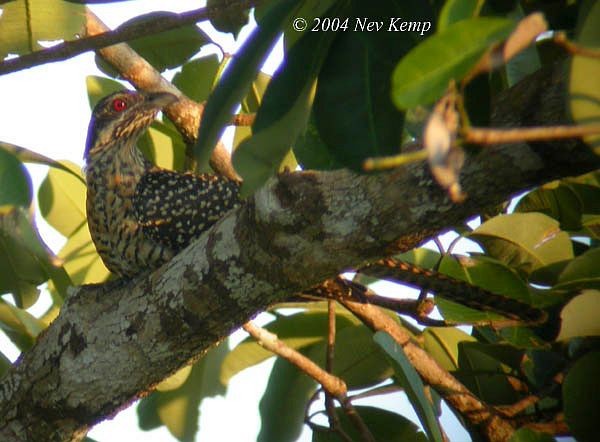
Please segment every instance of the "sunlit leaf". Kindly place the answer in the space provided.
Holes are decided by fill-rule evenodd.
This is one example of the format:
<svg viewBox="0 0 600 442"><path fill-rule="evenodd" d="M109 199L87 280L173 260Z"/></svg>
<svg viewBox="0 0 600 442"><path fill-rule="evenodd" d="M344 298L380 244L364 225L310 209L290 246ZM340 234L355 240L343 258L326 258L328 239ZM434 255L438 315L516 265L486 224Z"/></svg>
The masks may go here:
<svg viewBox="0 0 600 442"><path fill-rule="evenodd" d="M4 58L9 54L23 54L44 48L40 45L40 41L72 40L80 33L85 22L84 6L74 4L60 0L17 0L5 4L2 8L3 13L0 17L0 59Z"/></svg>
<svg viewBox="0 0 600 442"><path fill-rule="evenodd" d="M173 77L173 84L185 94L189 98L197 102L205 101L208 97L211 91L220 64L217 56L213 54L208 56L192 60L182 65L182 70Z"/></svg>
<svg viewBox="0 0 600 442"><path fill-rule="evenodd" d="M560 341L565 341L577 337L600 336L600 323L598 320L598 312L600 312L600 290L583 290L582 293L576 296L569 302L565 306L561 312L561 325L559 334L556 339Z"/></svg>
<svg viewBox="0 0 600 442"><path fill-rule="evenodd" d="M32 195L32 186L29 174L22 163L12 154L0 148L0 213L4 208L10 210L12 206L29 207L31 203Z"/></svg>
<svg viewBox="0 0 600 442"><path fill-rule="evenodd" d="M441 32L454 23L464 19L471 18L478 16L484 1L482 0L450 0L445 2L440 14L438 22L438 32Z"/></svg>
<svg viewBox="0 0 600 442"><path fill-rule="evenodd" d="M392 97L396 106L402 109L406 109L421 105L430 104L442 95L452 79L459 80L464 77L487 48L494 43L502 40L508 36L514 27L514 22L506 19L485 17L460 20L428 38L402 58L394 70L392 81Z"/></svg>

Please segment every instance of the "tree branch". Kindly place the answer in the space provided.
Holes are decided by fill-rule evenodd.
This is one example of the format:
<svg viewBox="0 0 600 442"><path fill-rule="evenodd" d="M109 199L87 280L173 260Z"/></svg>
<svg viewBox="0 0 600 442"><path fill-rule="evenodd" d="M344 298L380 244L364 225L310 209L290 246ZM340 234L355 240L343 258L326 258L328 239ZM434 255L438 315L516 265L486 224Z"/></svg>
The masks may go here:
<svg viewBox="0 0 600 442"><path fill-rule="evenodd" d="M212 346L271 304L280 302L350 268L355 268L397 251L413 248L426 238L524 190L561 177L582 174L600 168L600 159L580 140L556 140L529 145L524 143L493 146L466 160L460 180L470 197L461 205L452 204L434 180L423 162L375 175L356 174L348 171L285 173L273 179L162 268L131 281L73 289L60 314L29 352L25 353L0 382L0 441L79 440L92 425L114 414L136 398L148 393L161 379L201 357ZM561 65L534 74L499 98L494 115L504 125L566 124L566 67Z"/></svg>
<svg viewBox="0 0 600 442"><path fill-rule="evenodd" d="M215 6L207 7L142 22L132 23L116 30L58 44L47 49L33 52L13 58L0 61L0 75L18 71L47 63L65 60L91 50L97 50L118 43L149 35L155 34L216 17L232 9L249 9L257 4L259 0L222 0Z"/></svg>

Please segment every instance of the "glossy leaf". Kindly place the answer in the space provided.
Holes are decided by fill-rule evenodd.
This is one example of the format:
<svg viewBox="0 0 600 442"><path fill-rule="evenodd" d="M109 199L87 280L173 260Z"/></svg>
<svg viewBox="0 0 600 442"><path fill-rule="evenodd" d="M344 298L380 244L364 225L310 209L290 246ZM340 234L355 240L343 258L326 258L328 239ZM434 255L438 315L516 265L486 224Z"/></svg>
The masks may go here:
<svg viewBox="0 0 600 442"><path fill-rule="evenodd" d="M424 433L420 431L418 426L405 417L390 411L368 406L354 406L356 411L366 425L376 441L395 442L427 442L427 438ZM341 426L345 433L354 441L362 440L362 436L357 430L355 426L342 409L337 408L337 414L339 417ZM312 442L338 442L340 437L330 430L321 427L321 431L317 430L313 432Z"/></svg>
<svg viewBox="0 0 600 442"><path fill-rule="evenodd" d="M354 169L361 169L363 161L369 157L391 155L398 152L402 137L404 114L395 107L390 98L389 80L396 61L403 56L423 38L418 32L355 32L357 18L352 18L355 22L350 24L352 31L336 33L333 43L320 73L314 105L315 122L321 138L336 161ZM416 20L431 20L431 13L423 1L410 1L386 0L377 2L353 2L347 14L368 22L389 26L391 10L397 16L409 16Z"/></svg>
<svg viewBox="0 0 600 442"><path fill-rule="evenodd" d="M361 324L343 329L336 334L336 345L333 366L333 374L344 380L349 389L362 389L378 384L392 375L393 371L384 353L379 346L374 343L372 331ZM325 368L326 343L324 339L316 345L312 346L306 354L309 358Z"/></svg>
<svg viewBox="0 0 600 442"><path fill-rule="evenodd" d="M560 274L556 288L565 289L570 289L590 287L591 284L600 289L600 267L598 264L600 261L600 248L593 248L569 262Z"/></svg>
<svg viewBox="0 0 600 442"><path fill-rule="evenodd" d="M192 60L182 65L182 70L173 77L173 84L189 98L197 102L201 102L207 99L212 89L220 64L217 56L213 54L208 56Z"/></svg>
<svg viewBox="0 0 600 442"><path fill-rule="evenodd" d="M9 54L24 54L43 48L39 41L73 40L82 31L85 21L84 7L59 0L17 0L5 4L2 8L3 13L0 17L0 60L5 58Z"/></svg>
<svg viewBox="0 0 600 442"><path fill-rule="evenodd" d="M440 13L438 24L438 33L444 30L449 26L456 22L460 21L464 19L473 18L478 16L484 1L482 0L451 0L446 1Z"/></svg>
<svg viewBox="0 0 600 442"><path fill-rule="evenodd" d="M400 380L413 407L430 440L437 442L441 442L443 439L440 428L431 404L425 395L424 390L424 386L419 376L404 353L402 347L397 344L390 335L384 332L377 332L374 337L375 342L379 344L392 360L395 373Z"/></svg>
<svg viewBox="0 0 600 442"><path fill-rule="evenodd" d="M466 341L476 341L473 337L461 330L456 328L434 327L428 327L422 332L424 349L437 361L440 366L449 371L453 371L457 369L459 364L459 343Z"/></svg>
<svg viewBox="0 0 600 442"><path fill-rule="evenodd" d="M562 395L564 406L565 419L570 429L577 440L586 441L596 440L598 433L598 423L600 419L600 377L598 377L598 369L600 365L600 352L596 351L587 354L577 361L567 374L563 384Z"/></svg>
<svg viewBox="0 0 600 442"><path fill-rule="evenodd" d="M0 328L13 343L22 351L29 349L33 344L37 336L45 327L45 325L26 311L12 305L0 299Z"/></svg>
<svg viewBox="0 0 600 442"><path fill-rule="evenodd" d="M32 197L32 186L29 174L22 163L12 154L0 148L0 213L6 210L10 210L14 206L18 206L26 208L30 206Z"/></svg>
<svg viewBox="0 0 600 442"><path fill-rule="evenodd" d="M600 336L600 324L598 320L598 312L600 312L600 290L584 290L567 303L561 312L561 323L559 335L556 339L559 341L566 341L573 338L578 337Z"/></svg>
<svg viewBox="0 0 600 442"><path fill-rule="evenodd" d="M194 153L200 166L207 164L213 149L234 111L254 79L266 55L274 45L283 25L286 21L293 7L297 4L298 0L283 0L273 5L262 22L252 33L240 49L237 56L231 61L219 83L213 92L205 107L197 141L194 147Z"/></svg>
<svg viewBox="0 0 600 442"><path fill-rule="evenodd" d="M31 225L28 213L23 209L16 208L10 211L0 214L0 269L2 273L0 279L0 293L11 293L18 307L27 309L37 301L39 293L37 286L47 280L54 267L58 267L51 254L42 242L37 232Z"/></svg>
<svg viewBox="0 0 600 442"><path fill-rule="evenodd" d="M461 20L451 25L427 39L401 59L394 71L392 79L392 97L396 106L401 109L406 109L421 105L429 104L441 97L452 79L459 80L465 76L489 46L506 38L514 28L514 23L507 19L484 17Z"/></svg>
<svg viewBox="0 0 600 442"><path fill-rule="evenodd" d="M589 57L582 55L573 56L569 77L569 85L570 109L573 120L581 124L600 123L600 83L594 80L600 71L600 60L596 57ZM583 20L577 36L577 43L584 46L595 47L600 46L600 3L592 2ZM600 144L600 135L585 137L586 142L597 148Z"/></svg>
<svg viewBox="0 0 600 442"><path fill-rule="evenodd" d="M44 165L65 171L68 173L72 173L71 169L67 167L60 162L23 147L0 141L0 149L15 156L20 161L24 163L31 163ZM76 176L80 176L80 174L75 174Z"/></svg>
<svg viewBox="0 0 600 442"><path fill-rule="evenodd" d="M316 382L285 360L278 358L274 363L265 392L260 402L259 408L261 417L261 425L260 432L257 438L257 442L269 442L273 441L284 442L292 442L297 440L304 424L304 415L306 403L316 388Z"/></svg>
<svg viewBox="0 0 600 442"><path fill-rule="evenodd" d="M459 355L459 369L454 373L457 378L467 386L476 396L481 398L486 402L496 405L505 404L512 404L519 398L507 377L507 369L497 360L485 352L480 351L480 347L473 342L463 342L458 345Z"/></svg>
<svg viewBox="0 0 600 442"><path fill-rule="evenodd" d="M97 76L86 76L86 86L90 108L94 108L98 101L110 93L125 89L125 86L119 82L108 78Z"/></svg>
<svg viewBox="0 0 600 442"><path fill-rule="evenodd" d="M59 258L64 259L64 267L74 284L78 285L92 283L97 283L105 281L110 274L109 270L105 267L92 242L87 223L86 222L72 234L58 254Z"/></svg>
<svg viewBox="0 0 600 442"><path fill-rule="evenodd" d="M574 258L572 246L569 235L560 230L558 222L540 213L514 213L509 215L498 216L486 222L473 231L469 237L481 244L488 254L516 269L527 274L541 267L557 262Z"/></svg>
<svg viewBox="0 0 600 442"><path fill-rule="evenodd" d="M71 171L69 173L58 169L50 169L46 177L41 184L38 193L39 208L42 215L48 223L60 233L68 238L71 235L85 223L86 219L85 205L86 189L83 176L79 167L71 162L64 162L63 165Z"/></svg>

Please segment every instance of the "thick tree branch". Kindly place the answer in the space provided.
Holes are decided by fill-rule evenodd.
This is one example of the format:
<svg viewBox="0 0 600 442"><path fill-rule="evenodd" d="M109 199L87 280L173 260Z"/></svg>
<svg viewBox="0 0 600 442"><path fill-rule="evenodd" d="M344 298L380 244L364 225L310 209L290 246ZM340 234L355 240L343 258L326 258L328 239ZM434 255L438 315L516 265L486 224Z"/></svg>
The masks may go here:
<svg viewBox="0 0 600 442"><path fill-rule="evenodd" d="M133 23L113 31L108 32L62 43L43 50L37 51L14 58L0 61L0 75L18 71L47 63L65 60L91 50L97 50L118 43L149 35L155 34L216 17L232 9L249 9L257 4L259 0L223 0L216 6L212 6L164 17L137 23Z"/></svg>
<svg viewBox="0 0 600 442"><path fill-rule="evenodd" d="M200 357L205 351L264 309L344 271L378 259L392 251L408 250L432 235L526 189L560 177L582 174L600 168L600 158L579 140L558 141L494 146L467 160L460 178L469 197L463 205L452 204L434 181L423 162L376 175L359 175L349 171L288 173L272 179L247 202L227 216L168 264L152 273L116 286L84 287L73 290L60 314L29 352L25 353L0 383L0 441L77 440L93 425L151 390L161 379ZM565 113L565 66L533 75L498 100L494 119L506 125L562 124L568 122Z"/></svg>

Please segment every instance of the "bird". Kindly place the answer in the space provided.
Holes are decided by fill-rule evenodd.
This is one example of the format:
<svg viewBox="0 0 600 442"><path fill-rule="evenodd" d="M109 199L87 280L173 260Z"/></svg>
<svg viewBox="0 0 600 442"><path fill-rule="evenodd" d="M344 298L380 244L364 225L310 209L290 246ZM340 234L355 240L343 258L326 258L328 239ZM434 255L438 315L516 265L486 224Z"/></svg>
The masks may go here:
<svg viewBox="0 0 600 442"><path fill-rule="evenodd" d="M239 183L223 176L205 173L199 174L178 172L158 167L149 161L136 146L137 140L152 123L161 109L177 101L177 97L172 93L122 90L113 93L100 100L92 111L84 152L86 189L86 209L89 231L97 251L107 268L118 277L131 278L143 272L159 267L173 257L231 210L240 205Z"/></svg>

